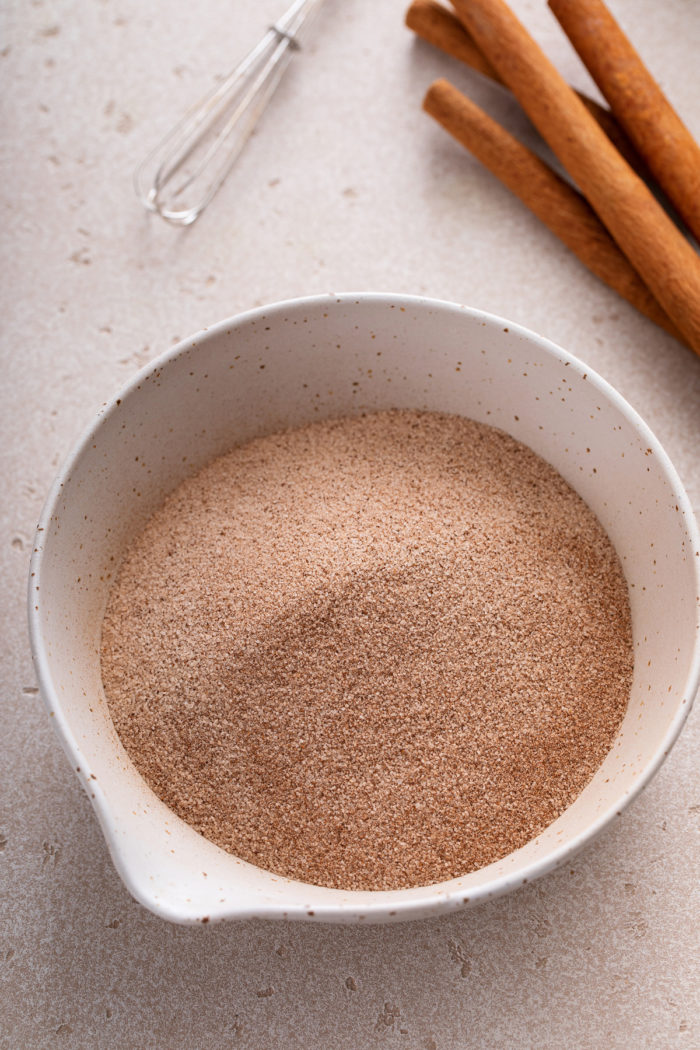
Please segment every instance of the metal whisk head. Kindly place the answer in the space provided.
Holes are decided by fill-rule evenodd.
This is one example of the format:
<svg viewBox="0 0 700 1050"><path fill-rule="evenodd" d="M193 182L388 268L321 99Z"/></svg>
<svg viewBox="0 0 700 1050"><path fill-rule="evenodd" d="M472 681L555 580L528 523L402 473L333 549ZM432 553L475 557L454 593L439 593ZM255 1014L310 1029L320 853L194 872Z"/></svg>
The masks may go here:
<svg viewBox="0 0 700 1050"><path fill-rule="evenodd" d="M322 0L295 0L286 12L267 32L258 44L224 79L192 108L183 117L141 163L134 174L134 184L137 194L146 208L173 224L188 225L195 221L220 188L279 82L294 50L299 49L300 32L320 6Z"/></svg>

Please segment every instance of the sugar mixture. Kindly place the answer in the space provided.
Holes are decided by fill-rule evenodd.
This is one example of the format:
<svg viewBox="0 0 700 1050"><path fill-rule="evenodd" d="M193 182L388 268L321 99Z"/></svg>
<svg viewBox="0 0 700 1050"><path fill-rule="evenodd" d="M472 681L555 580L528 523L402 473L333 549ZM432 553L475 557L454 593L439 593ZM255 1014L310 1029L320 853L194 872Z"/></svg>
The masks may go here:
<svg viewBox="0 0 700 1050"><path fill-rule="evenodd" d="M532 451L500 431L455 416L411 411L393 411L328 421L258 439L216 460L173 492L128 551L105 612L102 641L102 677L115 727L137 769L163 801L204 836L241 858L282 875L325 886L376 891L429 884L465 874L510 853L543 830L577 797L609 751L628 702L633 660L627 589L617 556L595 516L558 474Z"/></svg>

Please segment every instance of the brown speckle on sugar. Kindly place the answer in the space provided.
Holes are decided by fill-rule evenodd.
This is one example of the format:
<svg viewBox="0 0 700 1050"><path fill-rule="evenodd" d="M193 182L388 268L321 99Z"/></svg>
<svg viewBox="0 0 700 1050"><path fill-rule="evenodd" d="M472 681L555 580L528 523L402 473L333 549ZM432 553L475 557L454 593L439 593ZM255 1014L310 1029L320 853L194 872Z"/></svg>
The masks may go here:
<svg viewBox="0 0 700 1050"><path fill-rule="evenodd" d="M344 889L381 890L436 883L490 864L535 837L577 797L609 751L626 708L633 666L627 590L617 557L597 519L557 473L525 446L498 430L457 417L408 410L323 422L256 440L211 463L172 493L129 550L107 606L102 639L103 679L115 727L139 771L166 804L209 839L246 861L288 877Z"/></svg>

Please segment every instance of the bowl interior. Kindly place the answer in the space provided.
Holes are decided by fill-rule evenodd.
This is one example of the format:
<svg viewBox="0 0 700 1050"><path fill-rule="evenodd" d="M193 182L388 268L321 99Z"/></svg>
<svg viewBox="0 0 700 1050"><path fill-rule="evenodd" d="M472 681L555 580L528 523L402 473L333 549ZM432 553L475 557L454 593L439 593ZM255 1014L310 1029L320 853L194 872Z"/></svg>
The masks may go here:
<svg viewBox="0 0 700 1050"><path fill-rule="evenodd" d="M175 921L190 922L246 915L306 917L347 921L412 917L490 897L549 870L603 826L655 771L679 731L693 695L697 670L697 538L690 508L666 455L645 426L614 390L558 348L510 323L458 306L407 297L366 295L299 300L252 312L200 334L158 359L102 410L58 477L40 524L30 583L30 614L34 654L43 694L65 747L93 802L117 867L133 894L148 907ZM438 886L383 893L345 892L310 886L271 875L223 852L181 821L157 799L133 767L113 729L102 690L99 663L100 626L106 598L126 544L173 487L213 457L253 437L316 419L392 407L452 411L504 429L548 460L584 498L602 522L621 557L630 590L635 648L635 669L631 703L612 752L578 800L535 840L489 867Z"/></svg>

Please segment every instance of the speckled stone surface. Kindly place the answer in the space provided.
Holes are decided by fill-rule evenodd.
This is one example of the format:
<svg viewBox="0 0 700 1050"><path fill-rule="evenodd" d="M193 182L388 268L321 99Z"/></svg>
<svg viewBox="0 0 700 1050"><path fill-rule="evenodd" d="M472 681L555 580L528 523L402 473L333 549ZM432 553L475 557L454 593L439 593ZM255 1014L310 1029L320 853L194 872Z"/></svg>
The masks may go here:
<svg viewBox="0 0 700 1050"><path fill-rule="evenodd" d="M590 277L536 220L419 110L423 92L434 77L446 74L530 144L534 137L509 97L409 36L399 0L330 0L226 188L193 229L175 230L141 211L131 189L131 171L158 134L258 37L285 0L187 5L121 0L7 2L2 14L2 284L0 288L4 403L1 423L3 619L0 792L0 1047L5 1048L360 1048L688 1048L700 1045L697 924L700 803L697 712L652 785L613 828L568 867L515 894L455 917L389 927L357 928L251 923L192 929L172 927L132 902L113 868L91 809L60 748L37 693L26 637L24 594L33 527L58 463L101 402L138 367L182 336L252 305L300 294L355 289L414 292L467 303L514 319L560 343L609 379L648 421L673 459L697 512L700 508L700 362ZM700 135L697 56L700 51L700 8L686 0L610 0L613 9L694 133ZM519 0L513 6L572 82L587 88L587 77L543 2Z"/></svg>

